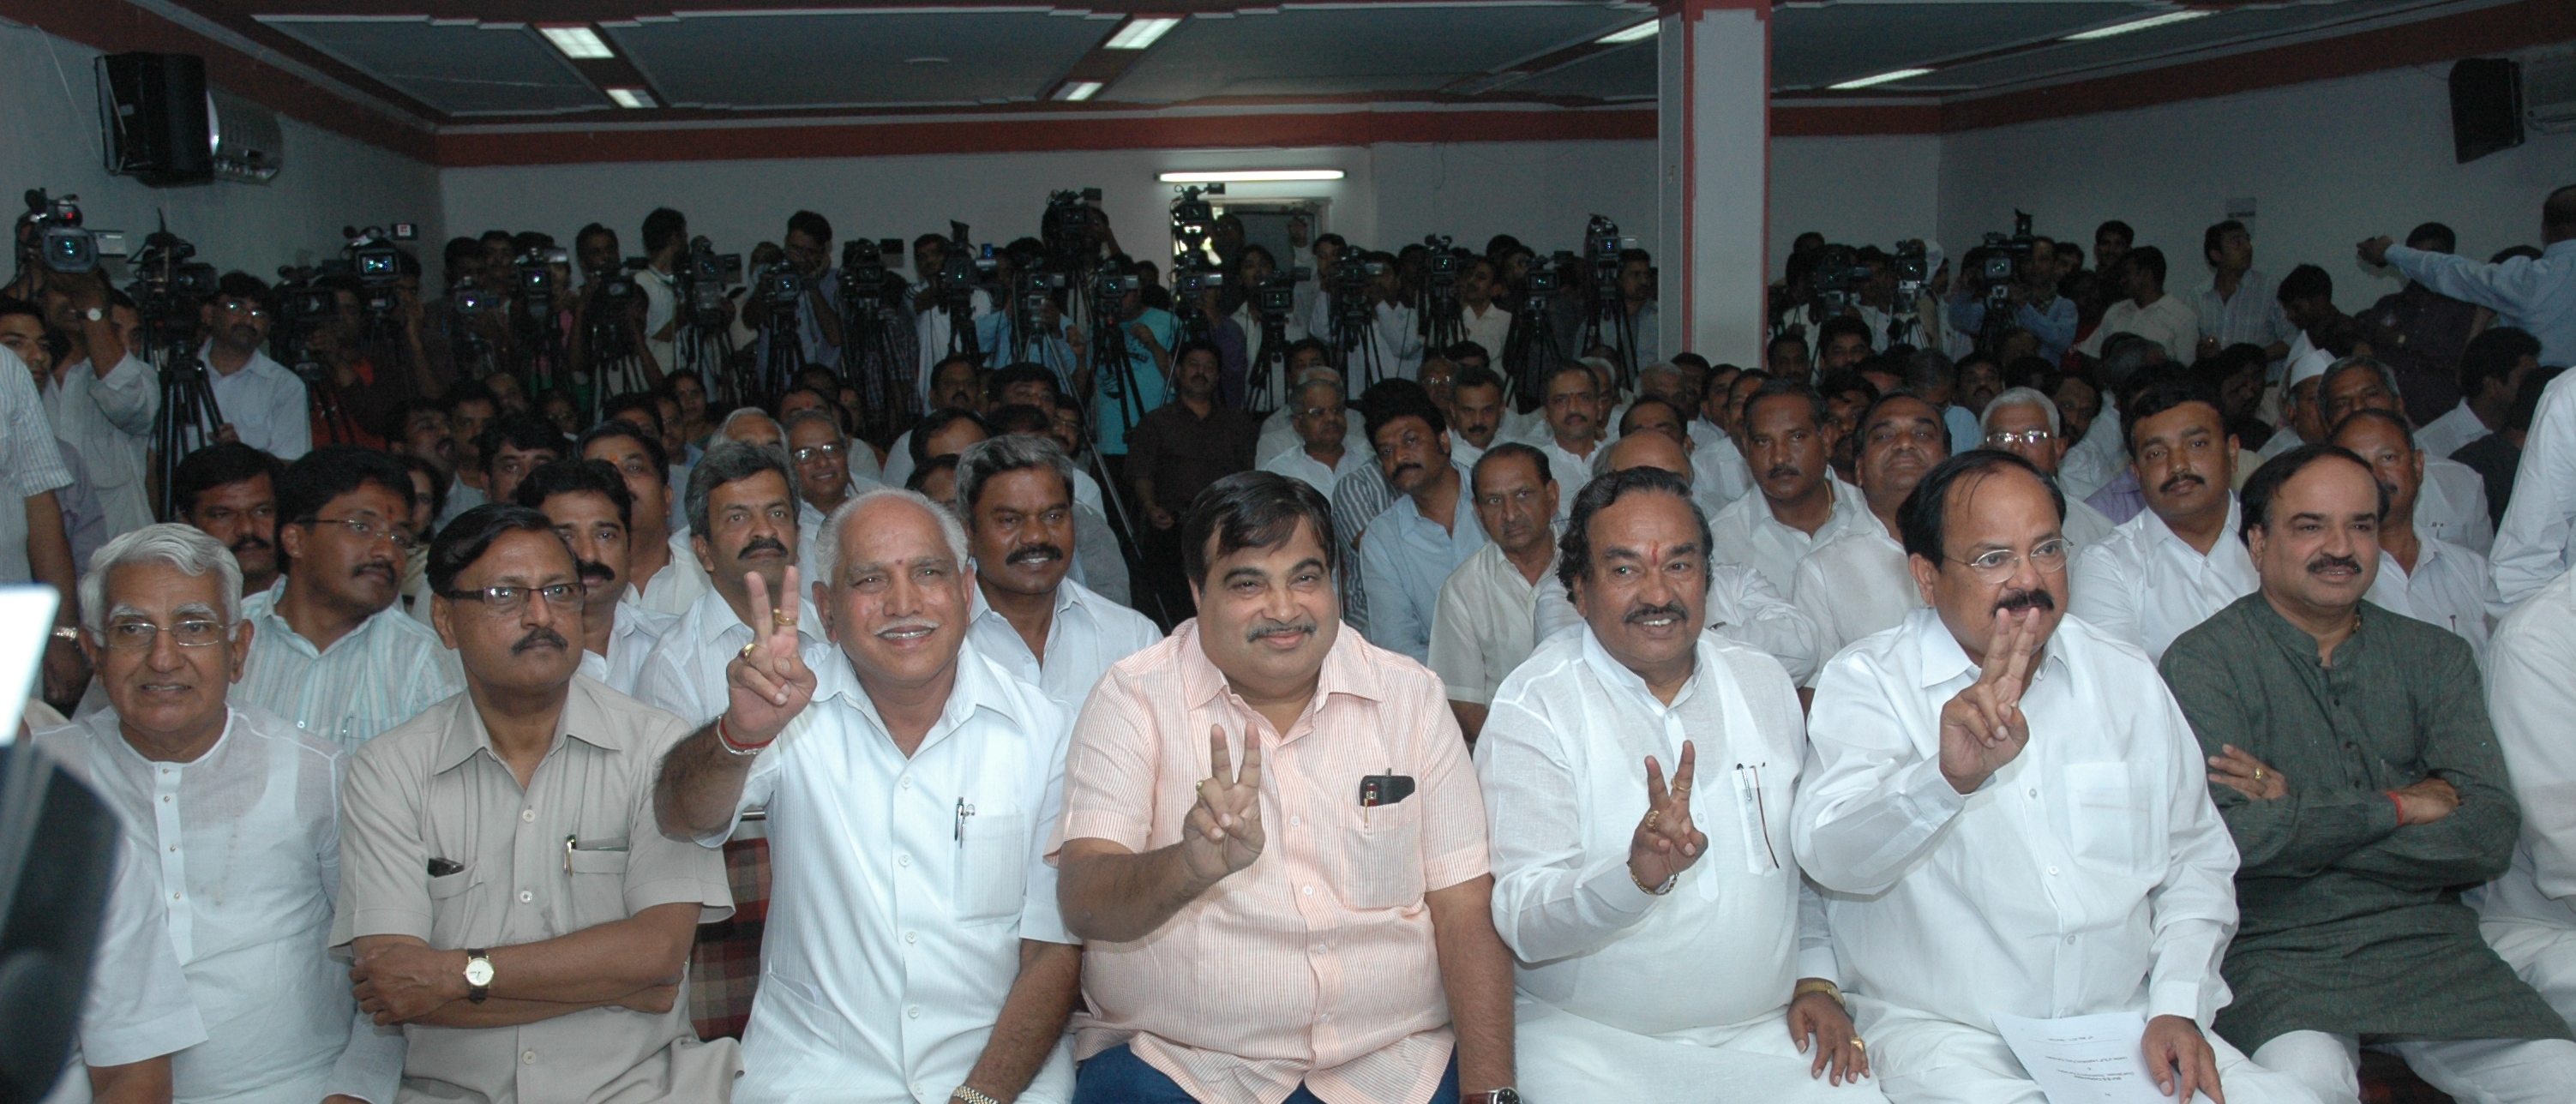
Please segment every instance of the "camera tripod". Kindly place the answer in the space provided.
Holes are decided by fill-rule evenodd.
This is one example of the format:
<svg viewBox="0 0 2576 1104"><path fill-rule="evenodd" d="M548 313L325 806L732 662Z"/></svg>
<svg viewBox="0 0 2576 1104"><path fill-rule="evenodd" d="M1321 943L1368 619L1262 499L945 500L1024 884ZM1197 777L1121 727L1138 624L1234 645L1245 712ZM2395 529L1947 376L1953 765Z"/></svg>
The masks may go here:
<svg viewBox="0 0 2576 1104"><path fill-rule="evenodd" d="M839 371L844 382L856 391L860 400L853 414L858 421L857 436L872 441L888 441L912 427L922 413L917 383L916 344L908 334L897 334L898 325L909 331L908 317L887 303L883 288L869 290L845 288L839 305L843 340Z"/></svg>
<svg viewBox="0 0 2576 1104"><path fill-rule="evenodd" d="M1625 309L1624 299L1613 285L1595 288L1595 309L1588 318L1581 337L1581 348L1586 352L1596 347L1607 346L1614 350L1614 387L1623 392L1631 388L1640 365L1636 364L1638 345L1634 316Z"/></svg>
<svg viewBox="0 0 2576 1104"><path fill-rule="evenodd" d="M1257 415L1265 415L1285 403L1294 383L1285 378L1285 351L1288 343L1285 334L1285 315L1260 311L1260 351L1247 368L1243 409Z"/></svg>
<svg viewBox="0 0 2576 1104"><path fill-rule="evenodd" d="M1378 322L1373 301L1369 301L1363 292L1359 302L1351 304L1337 298L1333 304L1332 344L1338 356L1346 387L1354 397L1383 379L1387 367L1381 361L1375 330Z"/></svg>
<svg viewBox="0 0 2576 1104"><path fill-rule="evenodd" d="M1525 298L1522 308L1513 313L1501 353L1505 380L1517 409L1526 412L1544 404L1546 377L1568 358L1553 335L1547 321L1551 306L1551 296L1544 292L1534 292Z"/></svg>
<svg viewBox="0 0 2576 1104"><path fill-rule="evenodd" d="M159 356L146 358L157 362L160 400L152 434L154 517L172 518L172 490L178 468L192 449L214 441L224 421L205 366L197 355L192 327L175 318L145 321L143 331L145 350L159 349Z"/></svg>

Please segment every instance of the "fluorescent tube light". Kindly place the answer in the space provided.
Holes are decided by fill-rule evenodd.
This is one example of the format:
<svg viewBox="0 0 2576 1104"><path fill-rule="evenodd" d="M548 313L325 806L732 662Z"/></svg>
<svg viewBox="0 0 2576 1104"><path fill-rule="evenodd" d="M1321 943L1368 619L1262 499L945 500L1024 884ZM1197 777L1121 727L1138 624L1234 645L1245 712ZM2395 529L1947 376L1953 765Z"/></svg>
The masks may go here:
<svg viewBox="0 0 2576 1104"><path fill-rule="evenodd" d="M569 59L602 59L614 57L614 52L592 28L586 25L539 26L540 33Z"/></svg>
<svg viewBox="0 0 2576 1104"><path fill-rule="evenodd" d="M649 93L642 89L626 87L610 87L605 90L607 95L622 108L639 109L653 108L658 106Z"/></svg>
<svg viewBox="0 0 2576 1104"><path fill-rule="evenodd" d="M1904 80L1928 74L1934 70L1927 68L1905 68L1833 84L1826 87L1833 90L1848 90L1864 88L1886 83Z"/></svg>
<svg viewBox="0 0 2576 1104"><path fill-rule="evenodd" d="M1227 183L1250 182L1330 181L1344 179L1345 173L1341 170L1324 169L1320 170L1259 170L1194 172L1188 171L1159 173L1158 180L1165 183Z"/></svg>
<svg viewBox="0 0 2576 1104"><path fill-rule="evenodd" d="M1086 101L1105 87L1102 81L1070 81L1059 87L1053 98L1063 101Z"/></svg>
<svg viewBox="0 0 2576 1104"><path fill-rule="evenodd" d="M1180 17L1154 16L1138 16L1132 18L1104 44L1104 48L1122 50L1145 50L1181 22Z"/></svg>
<svg viewBox="0 0 2576 1104"><path fill-rule="evenodd" d="M1654 19L1609 34L1594 40L1596 44L1621 44L1638 41L1656 36L1660 29L1660 19Z"/></svg>
<svg viewBox="0 0 2576 1104"><path fill-rule="evenodd" d="M2192 20L2216 14L2208 10L2184 9L2146 17L2065 36L2065 41L2090 41Z"/></svg>

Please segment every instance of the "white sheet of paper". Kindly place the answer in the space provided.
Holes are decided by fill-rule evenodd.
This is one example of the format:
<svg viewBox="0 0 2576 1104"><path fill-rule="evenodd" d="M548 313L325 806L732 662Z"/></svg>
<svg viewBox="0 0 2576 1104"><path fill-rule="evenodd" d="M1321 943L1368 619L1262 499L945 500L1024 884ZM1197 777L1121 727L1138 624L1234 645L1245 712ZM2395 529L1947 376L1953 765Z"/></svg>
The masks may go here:
<svg viewBox="0 0 2576 1104"><path fill-rule="evenodd" d="M2052 1104L2175 1104L2172 1098L2159 1089L2147 1067L2141 1041L2146 1026L2144 1017L2136 1011L2054 1019L2036 1019L1997 1014L1994 1024L2015 1055ZM2192 1104L2212 1104L2206 1095L2195 1091Z"/></svg>
<svg viewBox="0 0 2576 1104"><path fill-rule="evenodd" d="M58 594L46 586L0 588L0 746L14 742L24 702L36 684L42 657L52 626Z"/></svg>

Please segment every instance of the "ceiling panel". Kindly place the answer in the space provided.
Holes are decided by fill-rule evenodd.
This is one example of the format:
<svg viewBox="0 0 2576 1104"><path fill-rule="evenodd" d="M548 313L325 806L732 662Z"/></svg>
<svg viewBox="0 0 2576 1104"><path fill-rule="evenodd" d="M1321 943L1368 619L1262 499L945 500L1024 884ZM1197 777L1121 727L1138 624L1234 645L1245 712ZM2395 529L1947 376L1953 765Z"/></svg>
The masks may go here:
<svg viewBox="0 0 2576 1104"><path fill-rule="evenodd" d="M1651 39L1587 56L1573 63L1503 87L1513 94L1587 97L1604 100L1653 100L1658 94L1659 49L1655 41Z"/></svg>
<svg viewBox="0 0 2576 1104"><path fill-rule="evenodd" d="M2200 19L2087 42L2066 42L2027 52L1951 68L1914 80L1889 84L1890 89L1932 92L1976 89L2126 64L2162 55L2189 52L2241 40L2293 33L2327 24L2371 17L2413 7L2435 6L2441 0L2340 0L2330 3L2302 3L2266 8L2237 8Z"/></svg>
<svg viewBox="0 0 2576 1104"><path fill-rule="evenodd" d="M2162 7L2120 2L2064 2L2042 0L2031 2L1898 4L1888 3L1848 3L1817 7L1781 7L1774 10L1772 78L1775 89L1815 88L1940 59L1972 54L2030 41L2048 39L2133 16L2151 14Z"/></svg>
<svg viewBox="0 0 2576 1104"><path fill-rule="evenodd" d="M672 105L756 109L995 103L1039 99L1084 55L1118 25L1114 19L1088 19L1028 8L937 12L888 10L805 13L692 13L603 28Z"/></svg>
<svg viewBox="0 0 2576 1104"><path fill-rule="evenodd" d="M536 33L524 25L433 24L427 16L363 17L260 15L258 20L448 115L550 113L610 108L611 104Z"/></svg>
<svg viewBox="0 0 2576 1104"><path fill-rule="evenodd" d="M1274 13L1247 12L1230 18L1194 17L1175 29L1098 98L1132 102L1167 103L1223 95L1313 95L1434 88L1638 23L1647 13L1601 4L1536 4L1479 6L1374 4L1345 7L1283 7Z"/></svg>

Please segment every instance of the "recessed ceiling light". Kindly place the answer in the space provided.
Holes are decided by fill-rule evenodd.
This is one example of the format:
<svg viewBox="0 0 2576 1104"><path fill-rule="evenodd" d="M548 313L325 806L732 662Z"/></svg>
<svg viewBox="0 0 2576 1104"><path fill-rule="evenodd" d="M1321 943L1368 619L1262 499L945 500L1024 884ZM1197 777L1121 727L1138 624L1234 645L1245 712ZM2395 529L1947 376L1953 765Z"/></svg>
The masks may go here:
<svg viewBox="0 0 2576 1104"><path fill-rule="evenodd" d="M919 56L905 59L907 64L916 65L944 65L950 62L950 58L938 56Z"/></svg>
<svg viewBox="0 0 2576 1104"><path fill-rule="evenodd" d="M1847 90L1864 88L1886 83L1904 80L1928 74L1934 70L1927 68L1905 68L1833 84L1826 87L1833 90Z"/></svg>
<svg viewBox="0 0 2576 1104"><path fill-rule="evenodd" d="M1594 40L1596 44L1620 44L1638 41L1658 35L1660 28L1660 19L1644 22L1609 34Z"/></svg>
<svg viewBox="0 0 2576 1104"><path fill-rule="evenodd" d="M1321 170L1180 171L1160 173L1157 180L1166 183L1217 183L1319 181L1342 180L1345 175L1344 170Z"/></svg>
<svg viewBox="0 0 2576 1104"><path fill-rule="evenodd" d="M1180 17L1154 16L1137 16L1132 18L1104 44L1105 48L1123 50L1142 50L1147 48L1181 22Z"/></svg>
<svg viewBox="0 0 2576 1104"><path fill-rule="evenodd" d="M614 57L614 52L589 25L555 25L539 27L540 33L568 58L579 59L602 59Z"/></svg>
<svg viewBox="0 0 2576 1104"><path fill-rule="evenodd" d="M640 109L653 108L658 106L648 92L640 88L620 87L610 87L605 90L607 95L621 107L632 109Z"/></svg>
<svg viewBox="0 0 2576 1104"><path fill-rule="evenodd" d="M1097 81L1070 81L1057 88L1054 98L1061 101L1085 101L1104 88L1104 83Z"/></svg>
<svg viewBox="0 0 2576 1104"><path fill-rule="evenodd" d="M2065 41L2089 41L2192 20L2216 14L2208 10L2184 9L2129 21L2065 36Z"/></svg>

